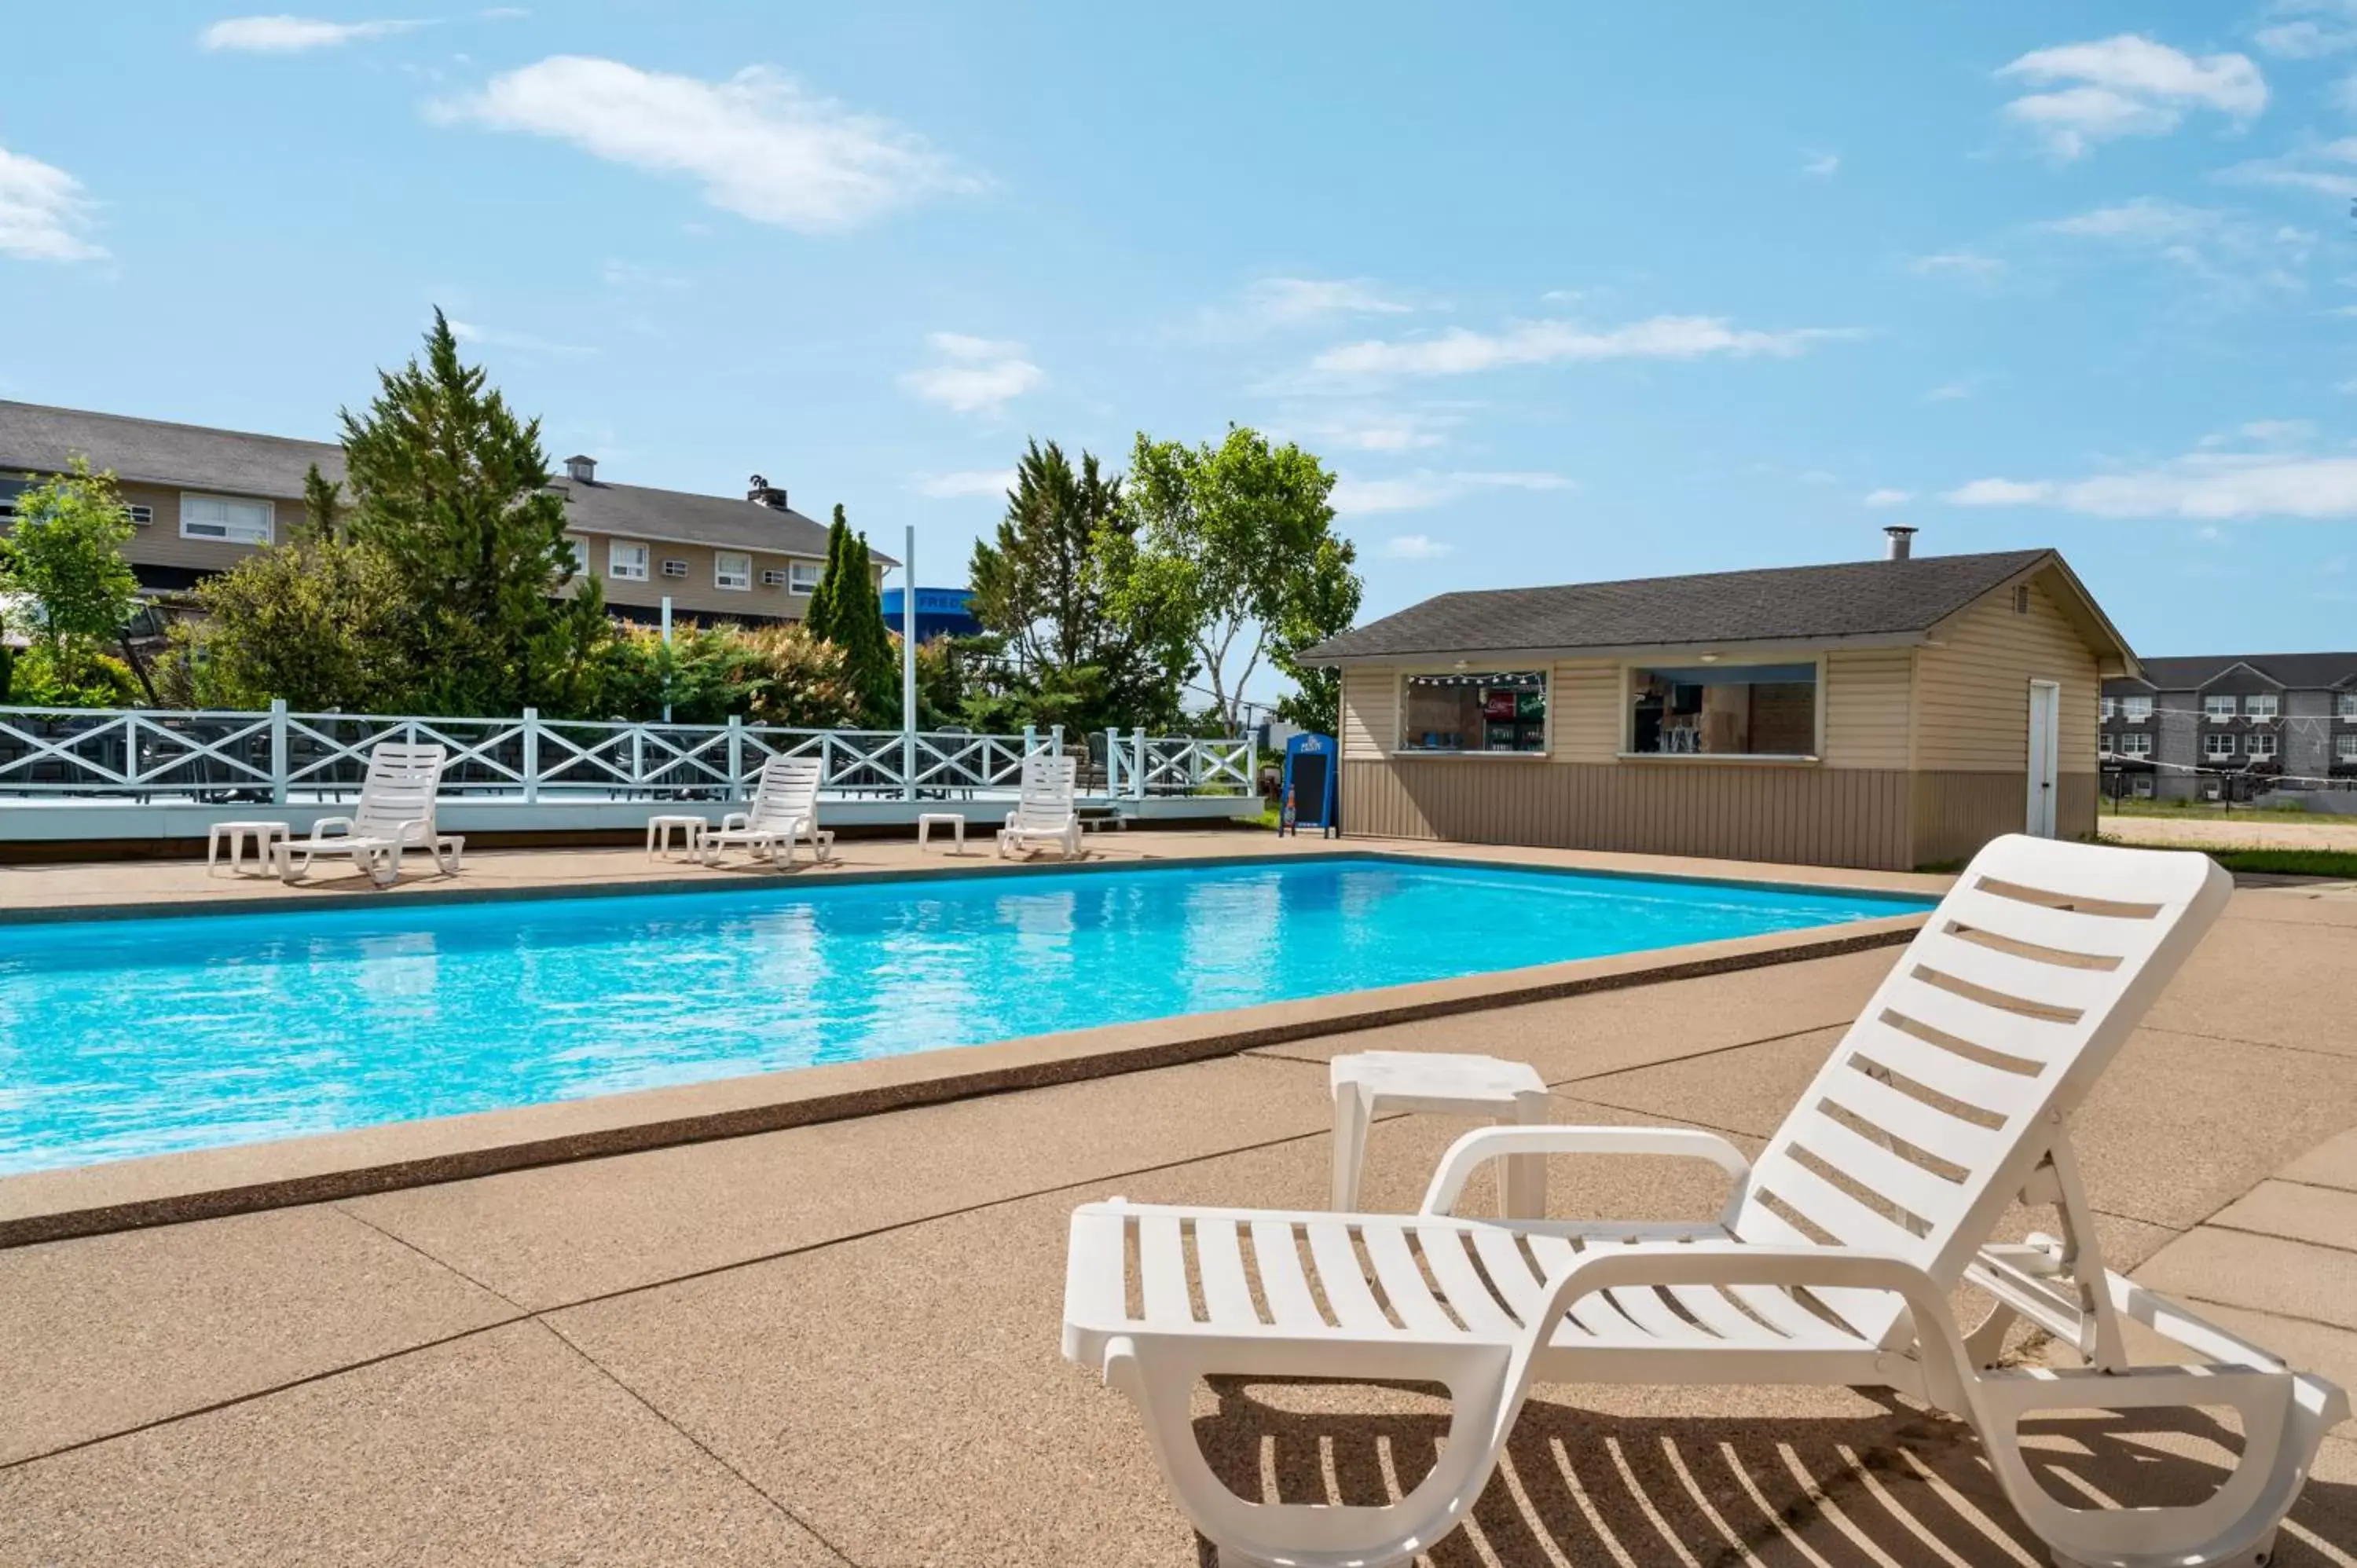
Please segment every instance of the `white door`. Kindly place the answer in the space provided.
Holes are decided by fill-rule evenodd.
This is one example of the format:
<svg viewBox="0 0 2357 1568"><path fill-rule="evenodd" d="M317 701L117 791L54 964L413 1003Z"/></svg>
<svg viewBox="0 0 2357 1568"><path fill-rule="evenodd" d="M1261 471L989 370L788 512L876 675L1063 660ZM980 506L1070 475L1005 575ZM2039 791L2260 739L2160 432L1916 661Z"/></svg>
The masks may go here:
<svg viewBox="0 0 2357 1568"><path fill-rule="evenodd" d="M2060 686L2053 682L2031 681L2029 689L2028 750L2027 832L2050 838L2056 836L2056 805L2060 723Z"/></svg>

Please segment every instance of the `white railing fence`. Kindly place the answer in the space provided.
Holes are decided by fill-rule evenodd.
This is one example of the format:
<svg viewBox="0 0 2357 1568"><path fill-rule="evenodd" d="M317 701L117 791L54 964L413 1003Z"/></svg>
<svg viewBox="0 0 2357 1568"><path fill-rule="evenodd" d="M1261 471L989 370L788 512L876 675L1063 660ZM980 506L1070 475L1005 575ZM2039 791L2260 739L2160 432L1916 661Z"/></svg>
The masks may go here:
<svg viewBox="0 0 2357 1568"><path fill-rule="evenodd" d="M60 800L186 798L212 803L336 800L358 790L371 749L383 741L443 745L450 753L443 796L471 800L726 800L741 798L765 761L779 755L821 757L825 789L835 795L913 800L1015 789L1026 756L1068 749L1062 726L1015 735L786 728L728 721L726 725L640 724L543 718L532 709L516 717L472 718L294 713L279 703L266 712L121 710L0 707L0 795ZM1084 757L1083 791L1110 798L1251 793L1255 751L1250 739L1150 736L1143 730L1092 735L1069 747Z"/></svg>

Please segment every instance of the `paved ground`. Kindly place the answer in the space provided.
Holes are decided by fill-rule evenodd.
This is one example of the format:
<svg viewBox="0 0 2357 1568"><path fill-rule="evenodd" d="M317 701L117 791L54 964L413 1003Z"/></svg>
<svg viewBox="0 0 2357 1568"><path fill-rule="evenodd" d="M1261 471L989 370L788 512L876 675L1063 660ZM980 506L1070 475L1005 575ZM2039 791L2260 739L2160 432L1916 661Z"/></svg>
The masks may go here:
<svg viewBox="0 0 2357 1568"><path fill-rule="evenodd" d="M2168 847L2326 849L2357 850L2357 817L2255 815L2240 818L2166 817L2104 813L2100 822L2100 836L2119 842Z"/></svg>
<svg viewBox="0 0 2357 1568"><path fill-rule="evenodd" d="M1877 952L1490 1013L1107 1079L349 1201L0 1252L0 1563L1054 1565L1202 1564L1197 1543L1168 1501L1126 1403L1056 1355L1064 1217L1096 1196L1318 1206L1328 1180L1326 1057L1339 1048L1486 1048L1538 1063L1568 1120L1706 1124L1755 1150L1894 955ZM2357 1377L2357 897L2246 891L2078 1116L2074 1131L2112 1258L2349 1384ZM1436 1564L2042 1563L1957 1424L1891 1400L1840 1391L1547 1388L1527 1412L1470 1528L1436 1549ZM1437 1434L1437 1406L1407 1391L1222 1386L1198 1405L1206 1448L1240 1485L1354 1495ZM2053 1437L2056 1466L2127 1501L2175 1493L2201 1476L2198 1417L2155 1436L2098 1416ZM1631 1159L1558 1165L1557 1210L1635 1216L1709 1213L1719 1195L1691 1168ZM2278 1562L2357 1564L2357 1435L2330 1441ZM1408 1208L1458 1122L1418 1115L1379 1124L1370 1146L1370 1206Z"/></svg>

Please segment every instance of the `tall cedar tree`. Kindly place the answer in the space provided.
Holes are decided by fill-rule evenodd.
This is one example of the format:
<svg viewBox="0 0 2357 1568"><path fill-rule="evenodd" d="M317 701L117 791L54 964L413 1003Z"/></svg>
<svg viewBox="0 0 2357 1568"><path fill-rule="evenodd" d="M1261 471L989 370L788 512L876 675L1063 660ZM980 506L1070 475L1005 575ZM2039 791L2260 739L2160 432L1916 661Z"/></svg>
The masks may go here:
<svg viewBox="0 0 2357 1568"><path fill-rule="evenodd" d="M1191 670L1183 633L1153 616L1120 618L1107 602L1114 564L1132 553L1135 528L1119 478L1103 474L1096 456L1084 450L1077 470L1056 443L1033 440L1023 456L995 542L977 541L970 566L973 611L985 628L1004 638L1022 666L1030 705L1073 728L1171 726L1179 722L1181 685Z"/></svg>
<svg viewBox="0 0 2357 1568"><path fill-rule="evenodd" d="M339 537L338 524L342 511L339 484L326 478L317 464L313 463L307 467L304 481L304 518L302 528L308 539L325 542L335 542Z"/></svg>
<svg viewBox="0 0 2357 1568"><path fill-rule="evenodd" d="M595 579L586 579L569 600L557 594L575 576L575 553L565 534L565 498L553 490L538 419L521 420L487 383L484 370L462 363L455 333L437 307L422 363L414 358L400 372L380 372L381 389L364 416L341 415L350 490L350 537L383 552L407 587L430 706L450 713L509 714L528 705L567 706L589 655L606 636L601 596Z"/></svg>
<svg viewBox="0 0 2357 1568"><path fill-rule="evenodd" d="M889 725L899 721L895 650L884 622L870 552L864 535L851 532L842 505L835 506L830 530L827 563L804 622L810 633L837 647L844 654L846 676L857 694L861 723L873 726Z"/></svg>

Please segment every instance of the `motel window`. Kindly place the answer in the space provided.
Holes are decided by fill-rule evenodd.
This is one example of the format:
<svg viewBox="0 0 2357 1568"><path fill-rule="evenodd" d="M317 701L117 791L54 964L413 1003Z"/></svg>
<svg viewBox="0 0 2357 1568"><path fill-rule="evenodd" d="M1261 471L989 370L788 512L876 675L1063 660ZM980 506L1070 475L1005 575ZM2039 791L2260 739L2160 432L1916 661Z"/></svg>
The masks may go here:
<svg viewBox="0 0 2357 1568"><path fill-rule="evenodd" d="M590 557L587 544L585 541L573 537L567 541L571 550L573 565L572 569L574 576L586 577L590 575Z"/></svg>
<svg viewBox="0 0 2357 1568"><path fill-rule="evenodd" d="M2147 722L2152 713L2153 700L2149 695L2130 695L2121 699L2121 713L2125 721L2131 724Z"/></svg>
<svg viewBox="0 0 2357 1568"><path fill-rule="evenodd" d="M715 586L719 589L749 591L753 585L751 560L749 553L732 552L715 552Z"/></svg>
<svg viewBox="0 0 2357 1568"><path fill-rule="evenodd" d="M2116 749L2121 756L2132 757L2149 757L2153 751L2153 736L2147 732L2128 732L2116 736Z"/></svg>
<svg viewBox="0 0 2357 1568"><path fill-rule="evenodd" d="M17 514L17 499L35 483L30 478L20 476L0 476L0 521L13 520Z"/></svg>
<svg viewBox="0 0 2357 1568"><path fill-rule="evenodd" d="M2113 720L2115 714L2115 700L2109 696L2104 696L2100 699L2100 717L2102 722L2107 723Z"/></svg>
<svg viewBox="0 0 2357 1568"><path fill-rule="evenodd" d="M179 534L185 538L266 546L271 542L274 510L271 501L227 497L185 494L180 499Z"/></svg>
<svg viewBox="0 0 2357 1568"><path fill-rule="evenodd" d="M2236 736L2230 733L2210 735L2204 737L2205 742L2204 754L2207 760L2231 760L2237 753Z"/></svg>
<svg viewBox="0 0 2357 1568"><path fill-rule="evenodd" d="M647 544L616 541L609 543L608 552L608 576L615 580L645 582L650 579L651 549Z"/></svg>
<svg viewBox="0 0 2357 1568"><path fill-rule="evenodd" d="M2335 737L2335 755L2338 759L2344 762L2357 762L2357 735L2343 734Z"/></svg>
<svg viewBox="0 0 2357 1568"><path fill-rule="evenodd" d="M2277 753L2278 737L2271 733L2255 733L2248 737L2246 747L2248 756L2255 759L2266 759L2274 757Z"/></svg>
<svg viewBox="0 0 2357 1568"><path fill-rule="evenodd" d="M2232 695L2208 695L2203 698L2203 714L2206 720L2212 722L2225 722L2233 719L2237 714L2237 698Z"/></svg>
<svg viewBox="0 0 2357 1568"><path fill-rule="evenodd" d="M1631 670L1630 752L1639 755L1809 757L1816 752L1817 666L1813 663L1763 665L1640 667Z"/></svg>
<svg viewBox="0 0 2357 1568"><path fill-rule="evenodd" d="M1405 751L1433 753L1539 753L1546 748L1546 674L1543 671L1410 674L1404 679L1401 747Z"/></svg>
<svg viewBox="0 0 2357 1568"><path fill-rule="evenodd" d="M2336 712L2338 716L2344 721L2357 722L2357 693L2342 693L2336 695Z"/></svg>
<svg viewBox="0 0 2357 1568"><path fill-rule="evenodd" d="M2244 700L2244 712L2251 718L2260 720L2272 720L2277 717L2279 710L2279 699L2276 694L2251 694Z"/></svg>
<svg viewBox="0 0 2357 1568"><path fill-rule="evenodd" d="M820 580L822 567L820 563L797 561L790 564L790 592L799 595L813 594Z"/></svg>

